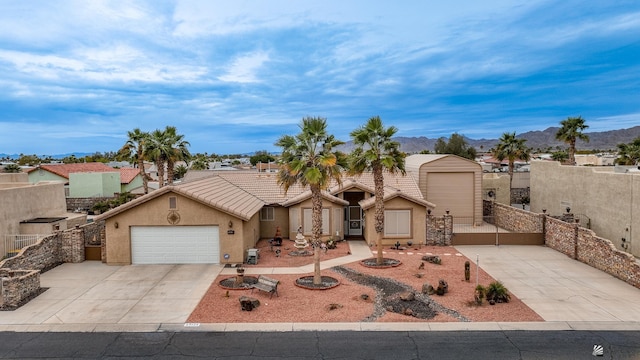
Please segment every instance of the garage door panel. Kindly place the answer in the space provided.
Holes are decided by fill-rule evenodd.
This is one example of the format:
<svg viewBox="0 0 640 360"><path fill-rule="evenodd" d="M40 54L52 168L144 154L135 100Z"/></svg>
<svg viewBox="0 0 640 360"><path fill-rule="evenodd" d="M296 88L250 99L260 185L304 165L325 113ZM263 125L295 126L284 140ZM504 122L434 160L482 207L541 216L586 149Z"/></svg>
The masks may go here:
<svg viewBox="0 0 640 360"><path fill-rule="evenodd" d="M468 173L462 173L458 172L454 173L443 172L441 173L428 173L427 178L427 200L436 204L435 215L442 215L449 209L451 214L457 217L473 217L474 201L474 174L470 172Z"/></svg>
<svg viewBox="0 0 640 360"><path fill-rule="evenodd" d="M219 228L215 226L154 226L149 227L131 227L131 251L133 264L206 264L219 263L220 256L219 243Z"/></svg>

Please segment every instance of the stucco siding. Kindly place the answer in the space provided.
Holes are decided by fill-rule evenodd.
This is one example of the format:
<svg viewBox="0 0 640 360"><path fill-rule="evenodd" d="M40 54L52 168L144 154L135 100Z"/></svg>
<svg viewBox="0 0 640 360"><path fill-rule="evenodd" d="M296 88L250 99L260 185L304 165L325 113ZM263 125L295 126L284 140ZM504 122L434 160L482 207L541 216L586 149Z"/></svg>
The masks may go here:
<svg viewBox="0 0 640 360"><path fill-rule="evenodd" d="M42 183L35 185L22 182L22 186L0 189L0 199L2 199L2 206L0 206L0 235L9 234L20 234L20 222L26 220L38 217L53 217L64 216L66 213L66 205L64 189L64 184L58 182ZM0 255L3 257L6 251L4 243L4 238L0 243ZM50 230L45 233L48 234L54 232Z"/></svg>
<svg viewBox="0 0 640 360"><path fill-rule="evenodd" d="M76 198L99 197L113 197L115 193L119 193L121 189L120 185L121 181L119 172L95 172L93 173L73 173L69 174L69 197Z"/></svg>
<svg viewBox="0 0 640 360"><path fill-rule="evenodd" d="M540 212L545 208L548 215L559 215L565 213L568 206L573 214L584 215L590 219L590 227L598 236L609 239L618 249L628 251L636 256L640 256L640 238L638 234L640 230L640 175L634 175L601 171L597 168L590 167L564 166L556 162L542 161L533 161L531 165L531 211ZM623 249L623 237L628 245L627 249Z"/></svg>
<svg viewBox="0 0 640 360"><path fill-rule="evenodd" d="M408 241L412 241L416 244L425 240L426 222L426 208L418 205L410 201L403 198L395 198L385 202L385 210L411 210L411 236L389 237L390 236L383 237L383 246L390 246L394 244L398 241L404 245ZM365 211L365 240L370 244L375 244L377 237L375 230L375 207L371 207Z"/></svg>
<svg viewBox="0 0 640 360"><path fill-rule="evenodd" d="M290 233L289 224L289 211L287 207L277 206L266 206L262 208L272 208L274 216L272 221L268 220L263 220L259 221L260 231L260 238L268 239L272 239L276 233L276 229L279 225L283 239L284 238L288 238Z"/></svg>
<svg viewBox="0 0 640 360"><path fill-rule="evenodd" d="M245 247L254 241L253 237L258 235L257 222L253 217L248 223L253 225L245 226L242 220L198 202L177 194L170 192L106 219L106 240L107 263L115 265L131 264L131 245L130 226L182 226L215 225L219 226L220 232L220 242L221 256L220 263L243 263ZM176 213L180 216L180 220L175 224L171 224L168 219L169 211L169 197L176 197ZM229 259L224 259L224 254L229 254ZM227 232L232 229L233 235ZM255 227L255 234L251 229Z"/></svg>

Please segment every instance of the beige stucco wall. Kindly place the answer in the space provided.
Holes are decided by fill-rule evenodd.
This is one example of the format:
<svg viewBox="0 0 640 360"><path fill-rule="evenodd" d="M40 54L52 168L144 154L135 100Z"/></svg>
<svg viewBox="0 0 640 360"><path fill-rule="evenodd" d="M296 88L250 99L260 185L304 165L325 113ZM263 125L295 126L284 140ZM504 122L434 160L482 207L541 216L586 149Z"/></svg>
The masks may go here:
<svg viewBox="0 0 640 360"><path fill-rule="evenodd" d="M502 204L510 205L509 174L487 173L483 174L482 192L485 200L491 200L487 195L488 191L493 190L496 192L496 196L495 201Z"/></svg>
<svg viewBox="0 0 640 360"><path fill-rule="evenodd" d="M565 212L566 207L570 207L573 214L585 214L590 220L592 230L599 236L610 240L618 249L622 250L622 238L626 239L630 246L626 250L636 256L640 256L640 175L623 174L607 171L611 168L599 168L561 165L557 162L545 161L533 161L531 165L531 211L540 212L545 208L548 215L559 215Z"/></svg>
<svg viewBox="0 0 640 360"><path fill-rule="evenodd" d="M2 202L2 206L0 206L0 235L11 234L20 234L20 222L26 220L38 217L44 217L65 216L66 212L66 205L64 189L64 184L59 182L31 184L23 182L21 183L13 183L15 186L4 188L0 188L0 198ZM0 257L5 255L4 240L0 241ZM26 180L23 175L13 179L22 180ZM2 181L8 181L6 177Z"/></svg>
<svg viewBox="0 0 640 360"><path fill-rule="evenodd" d="M407 241L412 241L415 245L426 240L426 208L403 198L398 197L385 202L385 210L411 210L412 220L412 232L411 237L387 237L383 238L383 246L389 246L395 244L398 240L401 244L405 245ZM370 244L375 244L377 238L375 230L375 205L365 210L365 240Z"/></svg>
<svg viewBox="0 0 640 360"><path fill-rule="evenodd" d="M260 221L260 238L269 239L273 239L276 232L276 227L280 226L281 233L283 238L287 238L290 233L289 224L289 209L281 206L272 206L274 209L274 221Z"/></svg>
<svg viewBox="0 0 640 360"><path fill-rule="evenodd" d="M334 236L338 231L342 240L343 236L343 205L333 203L323 198L323 209L329 209L330 234L323 234L322 240L327 240ZM303 209L312 209L312 202L310 198L296 205L289 207L289 214L290 224L303 224ZM297 231L297 227L289 226L288 234L290 239L295 239ZM335 219L334 213L337 209L339 210L341 215L339 220ZM297 212L297 218L293 218L291 214ZM305 234L306 237L310 237L312 234Z"/></svg>
<svg viewBox="0 0 640 360"><path fill-rule="evenodd" d="M106 242L107 263L113 265L122 265L131 264L131 249L130 226L174 226L168 223L167 218L169 211L169 197L177 196L177 210L180 216L180 222L175 226L195 226L200 225L219 226L220 232L220 263L243 263L246 255L246 249L254 247L259 235L259 214L254 215L249 221L245 221L178 194L169 192L107 219L105 232ZM230 220L233 224L234 234L228 234ZM229 254L229 260L224 260L224 254ZM114 227L117 221L118 227Z"/></svg>

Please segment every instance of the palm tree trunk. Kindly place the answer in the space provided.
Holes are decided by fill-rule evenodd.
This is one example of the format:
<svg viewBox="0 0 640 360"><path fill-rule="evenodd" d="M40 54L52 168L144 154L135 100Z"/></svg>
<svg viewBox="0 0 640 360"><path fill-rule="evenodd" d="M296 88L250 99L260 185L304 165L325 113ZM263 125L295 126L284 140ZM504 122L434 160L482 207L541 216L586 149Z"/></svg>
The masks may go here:
<svg viewBox="0 0 640 360"><path fill-rule="evenodd" d="M141 173L143 184L144 194L148 194L148 176L144 168L144 160L142 152L142 148L141 147L138 151L137 163Z"/></svg>
<svg viewBox="0 0 640 360"><path fill-rule="evenodd" d="M168 185L172 185L173 184L174 172L174 163L172 160L168 160L167 163L167 181Z"/></svg>
<svg viewBox="0 0 640 360"><path fill-rule="evenodd" d="M375 199L375 224L376 238L377 256L376 265L383 265L383 247L382 243L384 228L384 180L382 171L382 167L379 165L373 167Z"/></svg>
<svg viewBox="0 0 640 360"><path fill-rule="evenodd" d="M165 174L164 167L164 161L159 159L156 162L157 172L158 174L159 188L162 188L164 185L164 172Z"/></svg>
<svg viewBox="0 0 640 360"><path fill-rule="evenodd" d="M320 285L322 281L320 266L320 249L322 226L322 200L320 187L316 185L311 185L312 199L312 237L311 242L314 252L313 258L314 260L314 277L313 281L314 285Z"/></svg>

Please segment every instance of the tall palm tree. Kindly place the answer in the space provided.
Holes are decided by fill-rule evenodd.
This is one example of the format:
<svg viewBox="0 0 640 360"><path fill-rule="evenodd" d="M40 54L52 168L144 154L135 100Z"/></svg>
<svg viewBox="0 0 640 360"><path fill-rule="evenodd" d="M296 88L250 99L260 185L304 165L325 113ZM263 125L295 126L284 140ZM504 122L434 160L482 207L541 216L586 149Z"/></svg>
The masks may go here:
<svg viewBox="0 0 640 360"><path fill-rule="evenodd" d="M493 152L493 156L500 161L508 159L508 171L510 178L510 186L509 190L511 191L514 168L514 163L516 159L527 161L530 159L530 149L525 146L526 139L517 138L515 132L511 133L505 133L499 138L499 142L496 146Z"/></svg>
<svg viewBox="0 0 640 360"><path fill-rule="evenodd" d="M169 185L173 184L174 178L174 172L175 162L189 159L191 155L187 148L190 144L188 141L184 140L184 135L178 134L176 127L170 126L166 126L164 133L165 146L168 151L166 156L167 166L167 180Z"/></svg>
<svg viewBox="0 0 640 360"><path fill-rule="evenodd" d="M278 183L286 193L291 186L299 184L310 189L312 202L312 236L311 241L314 251L314 277L313 282L317 285L321 284L320 261L320 250L322 226L322 200L321 191L328 188L332 179L340 184L343 169L347 166L345 156L333 148L343 143L327 132L326 119L317 117L304 117L299 125L301 132L295 136L284 135L279 138L275 145L282 148L282 154L280 160L281 167L278 174Z"/></svg>
<svg viewBox="0 0 640 360"><path fill-rule="evenodd" d="M136 128L132 131L127 131L128 139L118 153L119 157L129 159L137 163L137 167L140 169L142 176L144 193L148 194L148 181L150 180L150 176L146 172L144 166L144 162L146 154L146 145L148 142L149 134L140 130L139 128Z"/></svg>
<svg viewBox="0 0 640 360"><path fill-rule="evenodd" d="M576 145L577 138L586 142L589 142L589 136L581 132L589 127L589 126L585 124L585 120L580 116L576 117L569 117L561 122L561 127L556 134L556 139L564 142L569 145L568 154L569 152L569 164L576 165L575 159Z"/></svg>
<svg viewBox="0 0 640 360"><path fill-rule="evenodd" d="M161 130L157 129L150 133L147 148L147 155L155 164L157 169L159 186L161 189L165 183L165 164L168 154L172 151L166 146L165 133Z"/></svg>
<svg viewBox="0 0 640 360"><path fill-rule="evenodd" d="M385 128L379 116L374 116L369 119L365 125L351 132L351 137L356 147L352 152L349 160L351 174L361 174L365 171L372 171L374 180L375 200L375 224L377 252L377 264L382 265L384 261L383 256L382 241L384 230L384 181L383 172L406 174L405 167L405 154L399 150L400 144L392 139L393 135L399 130L393 126Z"/></svg>

